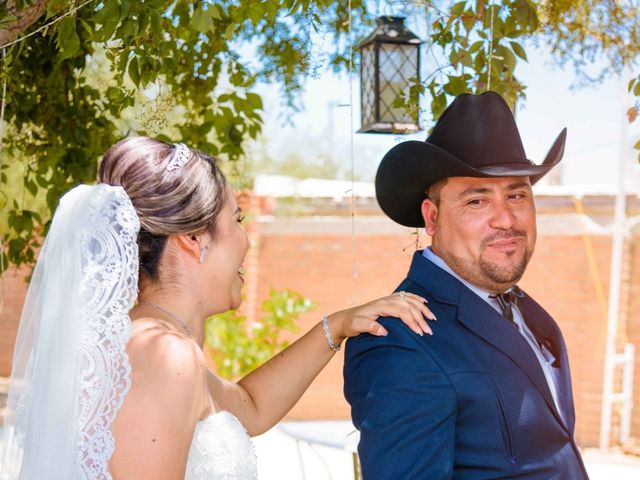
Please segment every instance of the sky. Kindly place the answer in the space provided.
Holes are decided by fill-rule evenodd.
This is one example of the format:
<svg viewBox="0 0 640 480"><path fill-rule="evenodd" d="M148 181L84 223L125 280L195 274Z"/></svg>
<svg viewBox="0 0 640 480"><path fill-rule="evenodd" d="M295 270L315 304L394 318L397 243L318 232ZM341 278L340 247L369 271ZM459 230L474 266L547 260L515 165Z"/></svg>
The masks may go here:
<svg viewBox="0 0 640 480"><path fill-rule="evenodd" d="M640 192L640 165L631 147L640 137L640 119L630 125L626 124L626 82L618 78L612 78L596 86L573 88L576 78L571 66L562 69L553 63L549 54L544 48L528 47L529 63L520 62L515 73L527 86L527 100L518 106L517 121L527 156L536 163L541 163L554 140L564 127L569 128L565 154L561 167L560 178L562 184L584 186L601 185L613 187L617 184L619 159L623 150L626 160L624 177L628 191ZM302 97L303 111L294 114L284 109L276 87L263 86L261 92L265 97L265 135L269 154L274 158L283 158L292 153L303 155L311 161L320 153L331 154L341 162L343 178L349 178L352 159L355 173L363 180L373 180L378 164L384 153L396 143L411 139L425 140L426 131L411 135L352 134L360 128L359 107L359 77L326 73L316 78L308 79ZM427 118L422 126L430 127L431 120ZM349 108L351 97L355 108Z"/></svg>

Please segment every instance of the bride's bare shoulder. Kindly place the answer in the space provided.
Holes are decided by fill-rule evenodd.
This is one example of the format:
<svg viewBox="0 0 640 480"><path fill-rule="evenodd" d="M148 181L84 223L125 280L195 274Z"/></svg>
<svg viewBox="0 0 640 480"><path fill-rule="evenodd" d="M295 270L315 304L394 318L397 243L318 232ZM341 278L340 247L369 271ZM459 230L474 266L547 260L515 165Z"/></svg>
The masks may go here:
<svg viewBox="0 0 640 480"><path fill-rule="evenodd" d="M149 317L137 319L133 324L132 334L127 346L127 350L134 377L137 373L152 377L163 377L167 380L176 377L182 377L182 382L191 380L201 382L206 376L206 366L204 354L197 344L184 332L178 331L164 320Z"/></svg>

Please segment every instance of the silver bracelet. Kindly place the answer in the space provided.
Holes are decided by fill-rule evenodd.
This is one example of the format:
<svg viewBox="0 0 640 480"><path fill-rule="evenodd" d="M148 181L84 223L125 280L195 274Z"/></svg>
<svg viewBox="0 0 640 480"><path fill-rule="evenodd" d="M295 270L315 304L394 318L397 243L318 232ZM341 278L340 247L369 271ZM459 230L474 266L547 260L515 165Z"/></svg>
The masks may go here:
<svg viewBox="0 0 640 480"><path fill-rule="evenodd" d="M329 346L332 351L336 352L340 351L341 347L340 345L336 346L331 336L328 325L328 316L329 315L325 314L322 319L322 320L321 324L327 340Z"/></svg>

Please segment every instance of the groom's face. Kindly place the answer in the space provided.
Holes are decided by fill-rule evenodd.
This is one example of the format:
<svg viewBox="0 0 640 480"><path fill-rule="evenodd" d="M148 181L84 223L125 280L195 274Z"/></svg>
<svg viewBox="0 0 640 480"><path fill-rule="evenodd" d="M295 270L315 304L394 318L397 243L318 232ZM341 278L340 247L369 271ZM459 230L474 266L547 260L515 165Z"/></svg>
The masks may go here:
<svg viewBox="0 0 640 480"><path fill-rule="evenodd" d="M485 290L496 293L503 292L518 282L523 274L534 249L536 237L535 208L529 177L476 178L468 177L450 177L439 189L435 198L425 200L421 206L427 232L432 238L432 248L457 274L471 283Z"/></svg>

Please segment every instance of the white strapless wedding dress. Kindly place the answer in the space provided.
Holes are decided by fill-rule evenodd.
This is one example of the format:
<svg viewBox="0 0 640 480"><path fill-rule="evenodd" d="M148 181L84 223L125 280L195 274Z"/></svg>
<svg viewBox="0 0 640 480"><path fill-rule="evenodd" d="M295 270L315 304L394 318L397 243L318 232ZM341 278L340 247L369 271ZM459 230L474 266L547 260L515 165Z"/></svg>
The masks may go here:
<svg viewBox="0 0 640 480"><path fill-rule="evenodd" d="M254 447L246 431L238 419L232 413L222 411L205 418L197 423L188 457L185 480L257 480L257 461Z"/></svg>

